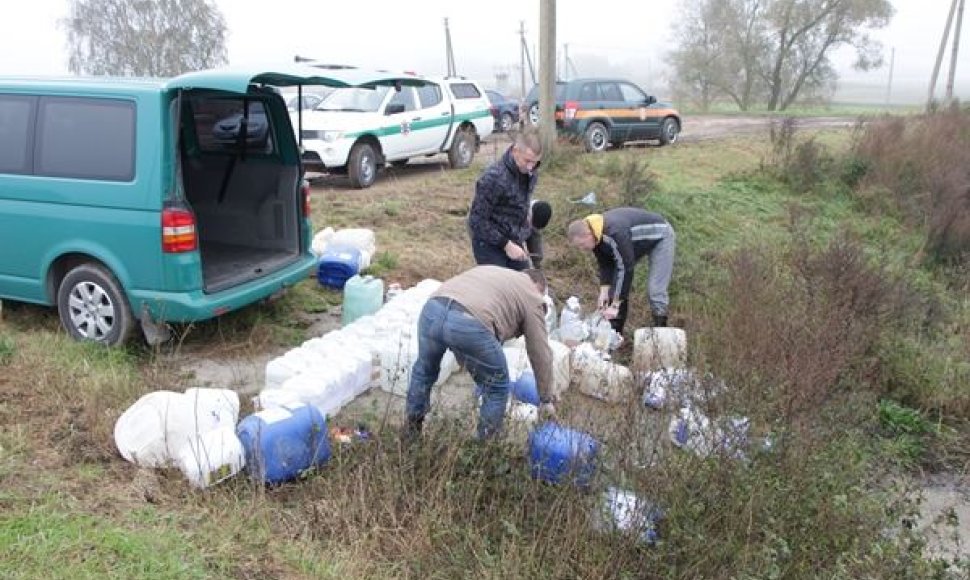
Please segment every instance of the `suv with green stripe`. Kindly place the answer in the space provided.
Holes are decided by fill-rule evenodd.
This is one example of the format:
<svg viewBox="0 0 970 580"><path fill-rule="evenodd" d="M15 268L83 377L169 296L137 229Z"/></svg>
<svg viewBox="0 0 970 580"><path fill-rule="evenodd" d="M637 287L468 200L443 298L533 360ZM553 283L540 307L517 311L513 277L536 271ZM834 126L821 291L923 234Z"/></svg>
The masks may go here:
<svg viewBox="0 0 970 580"><path fill-rule="evenodd" d="M470 164L483 138L492 133L494 124L486 94L477 82L461 78L451 77L439 79L412 77L408 85L342 88L334 91L312 111L292 112L292 122L302 139L304 166L308 172L346 174L355 188L366 188L373 184L381 167L388 164L403 165L411 158L446 153L453 168L463 168Z"/></svg>

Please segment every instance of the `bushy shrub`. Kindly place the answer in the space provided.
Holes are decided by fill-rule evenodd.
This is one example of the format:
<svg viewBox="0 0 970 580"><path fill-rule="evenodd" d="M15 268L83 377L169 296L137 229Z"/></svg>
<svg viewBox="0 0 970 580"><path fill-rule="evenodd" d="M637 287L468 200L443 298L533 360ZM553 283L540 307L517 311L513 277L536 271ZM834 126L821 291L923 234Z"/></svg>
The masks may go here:
<svg viewBox="0 0 970 580"><path fill-rule="evenodd" d="M947 262L962 261L970 251L970 113L953 108L936 114L911 118L888 117L872 121L856 143L851 157L866 168L865 177L859 181L860 190L877 189L890 193L902 220L911 226L925 228L927 233L927 250L932 257Z"/></svg>

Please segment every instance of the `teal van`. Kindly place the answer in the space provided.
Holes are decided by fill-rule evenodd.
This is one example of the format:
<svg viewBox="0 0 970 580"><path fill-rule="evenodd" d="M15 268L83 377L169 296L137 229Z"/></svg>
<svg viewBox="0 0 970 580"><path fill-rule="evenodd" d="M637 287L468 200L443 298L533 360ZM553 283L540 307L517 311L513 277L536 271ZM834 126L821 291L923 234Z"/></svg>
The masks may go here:
<svg viewBox="0 0 970 580"><path fill-rule="evenodd" d="M357 69L323 70L293 64L270 71L228 68L190 73L171 79L91 78L0 78L0 298L56 306L63 326L73 337L115 345L125 342L139 323L150 343L163 339L169 322L203 321L270 297L308 277L316 262L310 251L309 189L305 184L299 146L285 104L276 87L314 85L335 87L399 85L406 80L387 73L369 73Z"/></svg>

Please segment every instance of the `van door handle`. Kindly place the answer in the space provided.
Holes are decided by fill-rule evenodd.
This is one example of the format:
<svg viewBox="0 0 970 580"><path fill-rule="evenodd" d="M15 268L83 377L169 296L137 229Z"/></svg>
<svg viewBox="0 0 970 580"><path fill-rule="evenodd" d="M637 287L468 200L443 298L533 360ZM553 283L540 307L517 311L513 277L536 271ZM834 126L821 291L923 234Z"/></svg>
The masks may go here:
<svg viewBox="0 0 970 580"><path fill-rule="evenodd" d="M416 117L412 119L412 122L416 122L422 120L422 118L420 117Z"/></svg>
<svg viewBox="0 0 970 580"><path fill-rule="evenodd" d="M440 113L440 116L450 116L451 114L451 113L447 111Z"/></svg>

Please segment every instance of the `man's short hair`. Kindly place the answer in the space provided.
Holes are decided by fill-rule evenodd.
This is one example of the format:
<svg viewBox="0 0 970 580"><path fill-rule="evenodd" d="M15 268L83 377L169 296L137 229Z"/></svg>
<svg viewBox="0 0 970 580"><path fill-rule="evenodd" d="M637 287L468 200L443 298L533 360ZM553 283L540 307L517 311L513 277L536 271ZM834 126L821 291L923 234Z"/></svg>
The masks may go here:
<svg viewBox="0 0 970 580"><path fill-rule="evenodd" d="M526 275L528 275L532 282L538 286L542 292L545 292L547 288L547 281L545 276L542 270L532 268L534 269L527 269L523 271Z"/></svg>
<svg viewBox="0 0 970 580"><path fill-rule="evenodd" d="M572 241L592 233L592 231L588 223L585 219L578 219L569 223L567 227L567 240Z"/></svg>
<svg viewBox="0 0 970 580"><path fill-rule="evenodd" d="M514 144L516 147L525 148L529 150L534 154L538 156L542 156L542 143L538 131L534 128L530 127L523 130L517 134L514 140Z"/></svg>

